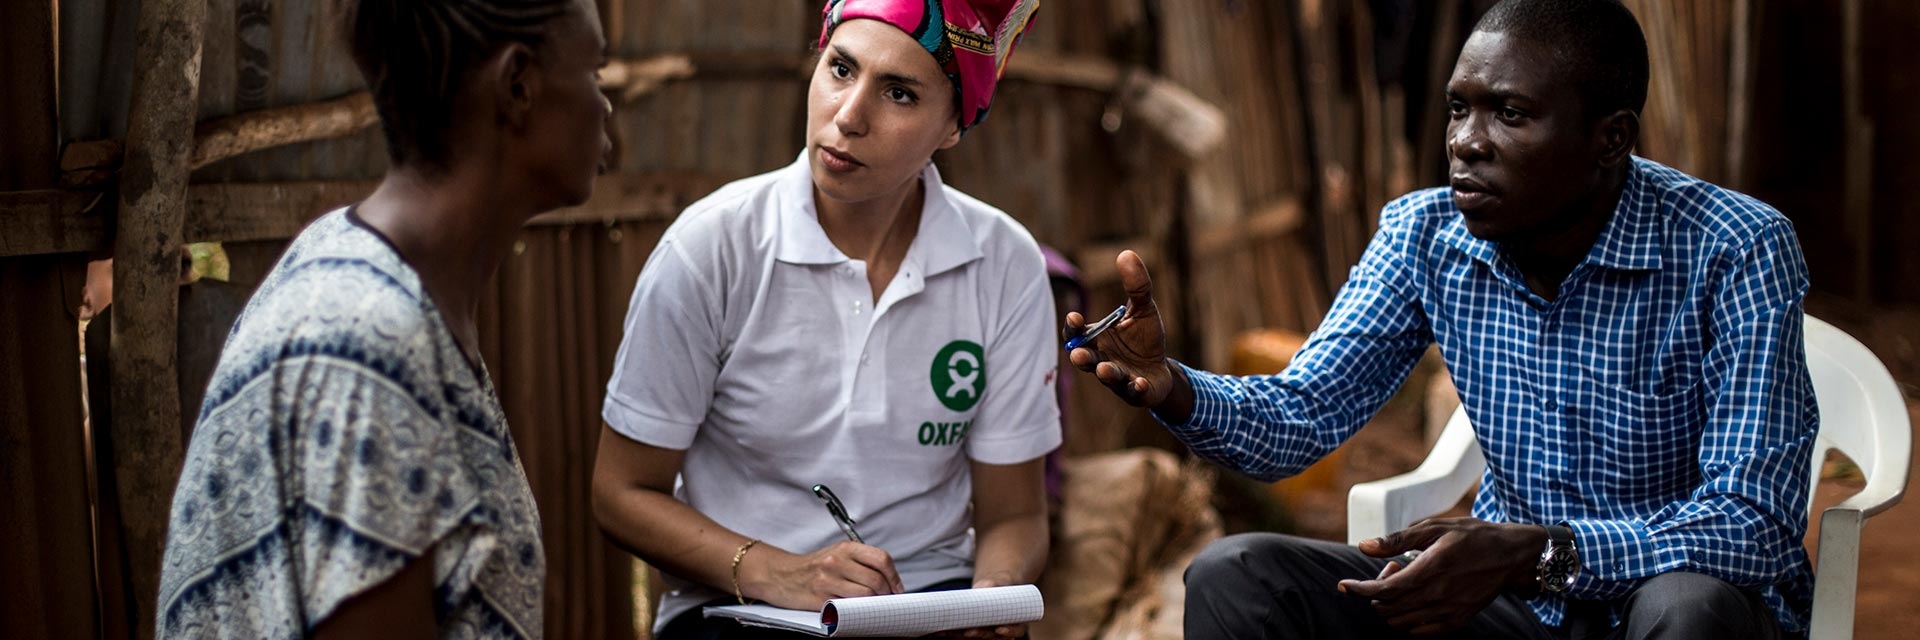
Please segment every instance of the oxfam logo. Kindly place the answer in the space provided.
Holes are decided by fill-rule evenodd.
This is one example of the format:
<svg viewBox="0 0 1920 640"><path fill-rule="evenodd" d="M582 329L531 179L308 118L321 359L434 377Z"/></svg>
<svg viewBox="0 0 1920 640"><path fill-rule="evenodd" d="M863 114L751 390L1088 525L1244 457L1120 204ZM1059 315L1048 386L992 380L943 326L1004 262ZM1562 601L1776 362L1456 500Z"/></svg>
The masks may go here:
<svg viewBox="0 0 1920 640"><path fill-rule="evenodd" d="M930 378L935 397L946 407L957 412L967 411L976 404L985 388L984 359L982 347L976 343L964 340L956 340L949 343L939 351L932 362Z"/></svg>

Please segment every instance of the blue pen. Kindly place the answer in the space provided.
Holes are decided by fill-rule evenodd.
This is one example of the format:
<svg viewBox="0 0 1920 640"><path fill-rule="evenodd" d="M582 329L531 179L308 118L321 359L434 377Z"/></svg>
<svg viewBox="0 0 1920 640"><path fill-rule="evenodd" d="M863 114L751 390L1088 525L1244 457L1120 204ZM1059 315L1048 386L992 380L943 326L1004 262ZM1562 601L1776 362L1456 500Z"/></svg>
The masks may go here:
<svg viewBox="0 0 1920 640"><path fill-rule="evenodd" d="M1069 352L1088 344L1102 332L1115 325L1125 316L1127 309L1126 305L1121 305L1100 321L1090 326L1080 335L1066 341L1065 348Z"/></svg>

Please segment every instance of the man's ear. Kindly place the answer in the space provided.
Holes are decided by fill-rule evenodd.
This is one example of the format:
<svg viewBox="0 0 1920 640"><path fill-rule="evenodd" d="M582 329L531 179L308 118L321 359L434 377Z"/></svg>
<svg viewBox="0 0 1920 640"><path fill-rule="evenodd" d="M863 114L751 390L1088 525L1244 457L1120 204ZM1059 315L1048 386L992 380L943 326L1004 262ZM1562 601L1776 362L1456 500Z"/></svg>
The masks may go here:
<svg viewBox="0 0 1920 640"><path fill-rule="evenodd" d="M490 59L484 69L489 79L488 83L500 122L515 129L524 127L530 117L533 105L541 92L540 75L534 72L534 52L523 43L513 42L505 46Z"/></svg>
<svg viewBox="0 0 1920 640"><path fill-rule="evenodd" d="M1640 127L1638 115L1630 110L1620 109L1602 118L1597 125L1596 140L1598 147L1598 162L1601 166L1609 168L1619 166L1628 161L1637 143Z"/></svg>

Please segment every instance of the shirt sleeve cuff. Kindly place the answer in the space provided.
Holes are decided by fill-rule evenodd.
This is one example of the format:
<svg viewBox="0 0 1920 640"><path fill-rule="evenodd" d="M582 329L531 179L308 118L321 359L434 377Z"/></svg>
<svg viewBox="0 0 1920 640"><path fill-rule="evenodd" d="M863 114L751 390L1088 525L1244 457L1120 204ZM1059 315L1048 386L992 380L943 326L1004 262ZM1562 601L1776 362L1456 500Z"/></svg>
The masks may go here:
<svg viewBox="0 0 1920 640"><path fill-rule="evenodd" d="M1172 365L1179 368L1189 382L1194 396L1192 410L1186 421L1179 423L1169 422L1157 411L1149 412L1154 418L1176 435L1191 436L1215 430L1228 412L1225 408L1233 406L1234 399L1231 391L1221 375L1192 368L1176 360L1168 360Z"/></svg>
<svg viewBox="0 0 1920 640"><path fill-rule="evenodd" d="M1608 599L1624 596L1642 580L1650 576L1657 565L1658 548L1642 523L1631 520L1592 520L1569 520L1561 523L1574 531L1575 547L1581 562L1580 573L1569 587L1567 596L1577 599Z"/></svg>
<svg viewBox="0 0 1920 640"><path fill-rule="evenodd" d="M609 394L603 406L602 418L612 430L630 439L652 446L676 450L685 450L690 447L698 430L698 425L651 416L623 401L615 394Z"/></svg>

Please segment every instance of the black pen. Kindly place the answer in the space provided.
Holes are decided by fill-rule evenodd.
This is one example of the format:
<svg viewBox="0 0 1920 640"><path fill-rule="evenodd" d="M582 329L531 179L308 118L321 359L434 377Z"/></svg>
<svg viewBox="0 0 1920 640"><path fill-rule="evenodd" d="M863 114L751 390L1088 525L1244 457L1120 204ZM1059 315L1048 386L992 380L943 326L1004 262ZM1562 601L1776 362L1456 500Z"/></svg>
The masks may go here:
<svg viewBox="0 0 1920 640"><path fill-rule="evenodd" d="M855 521L848 515L843 505L828 487L822 484L817 484L812 487L813 493L823 502L838 526L849 540L857 543L864 544L864 540L854 528Z"/></svg>

